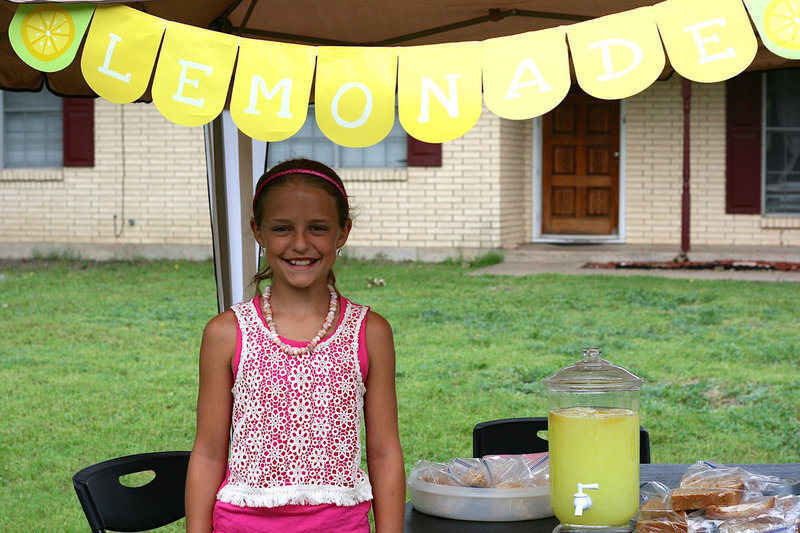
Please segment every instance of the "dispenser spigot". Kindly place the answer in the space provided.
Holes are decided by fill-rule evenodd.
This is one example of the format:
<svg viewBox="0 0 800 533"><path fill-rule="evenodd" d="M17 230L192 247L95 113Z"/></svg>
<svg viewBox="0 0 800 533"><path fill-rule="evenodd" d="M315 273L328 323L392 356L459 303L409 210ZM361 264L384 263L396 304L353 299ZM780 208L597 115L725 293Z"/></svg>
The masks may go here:
<svg viewBox="0 0 800 533"><path fill-rule="evenodd" d="M575 516L582 516L584 510L591 508L592 502L588 494L583 492L584 489L599 489L599 484L597 483L588 484L578 483L577 486L577 493L573 494L574 499L573 504L575 508Z"/></svg>

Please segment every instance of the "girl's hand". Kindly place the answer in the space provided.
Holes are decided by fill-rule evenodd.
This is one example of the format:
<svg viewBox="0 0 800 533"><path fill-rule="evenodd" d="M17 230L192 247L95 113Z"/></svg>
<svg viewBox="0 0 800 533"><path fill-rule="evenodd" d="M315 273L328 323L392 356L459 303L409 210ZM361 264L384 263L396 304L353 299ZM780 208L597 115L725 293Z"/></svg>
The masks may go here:
<svg viewBox="0 0 800 533"><path fill-rule="evenodd" d="M367 462L370 480L373 488L373 509L377 533L402 532L405 507L405 475L402 451L399 437L395 383L395 355L392 332L389 324L382 316L370 311L367 317L366 330L366 340L369 362L364 409L365 415Z"/></svg>
<svg viewBox="0 0 800 533"><path fill-rule="evenodd" d="M228 456L229 433L231 421L232 401L231 389L233 382L232 363L236 347L238 329L234 313L228 310L211 320L205 328L200 350L199 387L197 407L197 432L190 459L187 477L185 502L186 512L186 533L210 533L212 529L212 514L217 492L225 476Z"/></svg>

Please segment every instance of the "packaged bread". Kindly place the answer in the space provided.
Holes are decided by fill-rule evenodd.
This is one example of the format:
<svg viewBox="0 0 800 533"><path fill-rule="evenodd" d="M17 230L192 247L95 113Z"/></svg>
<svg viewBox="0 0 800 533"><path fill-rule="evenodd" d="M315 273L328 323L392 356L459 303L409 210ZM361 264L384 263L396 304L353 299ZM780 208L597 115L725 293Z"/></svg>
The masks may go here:
<svg viewBox="0 0 800 533"><path fill-rule="evenodd" d="M680 487L673 490L671 496L673 509L677 511L688 511L704 509L710 506L729 506L736 505L742 502L744 491L735 489L725 488L706 488Z"/></svg>
<svg viewBox="0 0 800 533"><path fill-rule="evenodd" d="M764 497L749 501L749 502L726 506L712 505L705 508L705 517L710 519L723 520L751 518L767 514L775 508L776 499L773 495L769 497Z"/></svg>
<svg viewBox="0 0 800 533"><path fill-rule="evenodd" d="M418 461L409 474L409 478L435 484L479 488L517 488L548 485L549 479L549 465L548 454L503 456L492 456L481 458L456 458L444 463L438 463L426 461Z"/></svg>
<svg viewBox="0 0 800 533"><path fill-rule="evenodd" d="M720 533L764 533L784 529L788 531L786 522L782 517L776 516L760 516L755 518L727 520L722 522L717 526Z"/></svg>
<svg viewBox="0 0 800 533"><path fill-rule="evenodd" d="M636 527L637 533L687 533L688 529L685 511L675 511L672 507L671 498L667 495L650 498L641 505L637 516Z"/></svg>
<svg viewBox="0 0 800 533"><path fill-rule="evenodd" d="M678 487L671 490L659 483L644 484L640 495L646 500L640 507L637 517L637 533L786 533L800 531L800 496L787 494L772 495L768 494L777 485L786 484L786 480L750 473L738 467L729 467L709 462L700 462L690 466L682 478Z"/></svg>
<svg viewBox="0 0 800 533"><path fill-rule="evenodd" d="M671 497L668 494L663 496L650 498L641 505L639 509L639 513L638 517L643 520L656 520L667 519L686 520L686 512L681 510L675 510L672 505Z"/></svg>

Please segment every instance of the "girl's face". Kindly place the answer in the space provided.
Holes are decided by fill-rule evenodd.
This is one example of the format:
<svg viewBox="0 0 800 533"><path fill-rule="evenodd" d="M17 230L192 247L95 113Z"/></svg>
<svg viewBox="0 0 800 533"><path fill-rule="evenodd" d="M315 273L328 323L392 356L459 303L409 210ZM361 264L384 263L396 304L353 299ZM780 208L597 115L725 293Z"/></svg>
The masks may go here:
<svg viewBox="0 0 800 533"><path fill-rule="evenodd" d="M336 257L336 250L345 244L352 225L349 218L342 229L338 220L335 199L325 190L295 180L271 188L264 199L263 220L259 221L252 220L251 225L255 238L266 252L266 258L273 272L273 283L287 283L296 288L306 288L319 283L326 283Z"/></svg>

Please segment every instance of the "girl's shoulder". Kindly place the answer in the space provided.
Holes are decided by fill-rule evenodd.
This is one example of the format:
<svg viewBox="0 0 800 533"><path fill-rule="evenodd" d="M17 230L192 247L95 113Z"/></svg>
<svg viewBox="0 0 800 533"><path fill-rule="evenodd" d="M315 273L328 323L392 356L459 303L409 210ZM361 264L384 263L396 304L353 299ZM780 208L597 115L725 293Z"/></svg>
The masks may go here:
<svg viewBox="0 0 800 533"><path fill-rule="evenodd" d="M367 313L366 318L366 339L369 346L371 341L378 342L392 342L392 329L390 323L380 314L370 309Z"/></svg>
<svg viewBox="0 0 800 533"><path fill-rule="evenodd" d="M371 329L373 332L384 333L387 331L391 334L391 327L388 321L383 316L372 310L369 306L356 303L346 297L342 296L342 298L347 306L357 309L366 309L366 314L365 318L366 322L366 331L368 336Z"/></svg>
<svg viewBox="0 0 800 533"><path fill-rule="evenodd" d="M236 316L233 310L229 309L212 318L205 326L203 337L204 342L222 343L227 344L232 341L235 344L237 340L238 326Z"/></svg>

